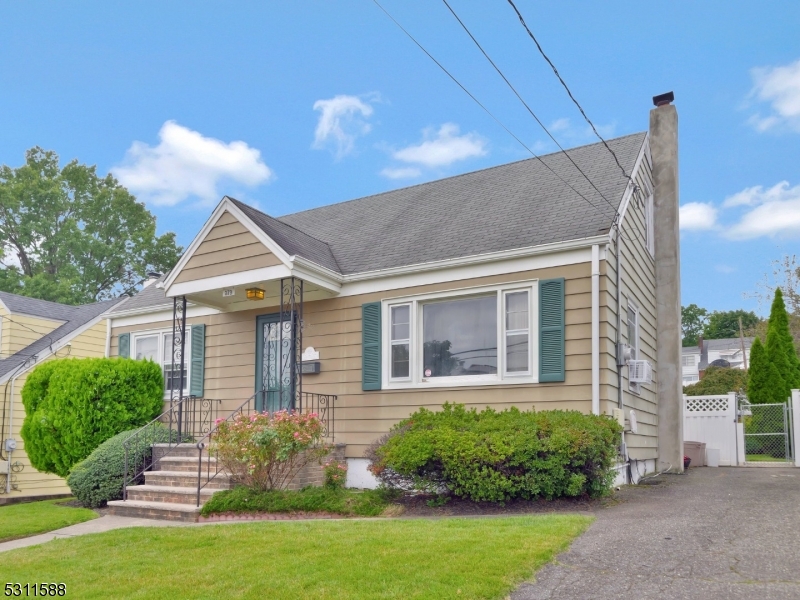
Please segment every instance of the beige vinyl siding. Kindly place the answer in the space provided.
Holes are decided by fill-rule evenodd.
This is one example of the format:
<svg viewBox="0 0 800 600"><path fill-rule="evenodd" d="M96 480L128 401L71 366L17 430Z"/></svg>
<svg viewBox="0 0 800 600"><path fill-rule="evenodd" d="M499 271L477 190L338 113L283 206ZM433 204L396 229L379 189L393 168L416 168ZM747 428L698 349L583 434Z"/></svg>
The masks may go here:
<svg viewBox="0 0 800 600"><path fill-rule="evenodd" d="M221 275L282 264L280 260L234 217L229 212L225 211L186 264L174 282L179 283Z"/></svg>
<svg viewBox="0 0 800 600"><path fill-rule="evenodd" d="M10 498L44 496L71 493L65 480L53 474L41 473L32 467L25 451L24 444L19 432L26 417L21 398L21 391L32 368L22 373L14 382L12 437L17 440L17 447L11 458L12 464L22 466L22 471L12 474L12 482L17 488L11 492ZM62 348L58 353L58 357L80 358L101 357L105 355L106 321L101 319L99 322L70 340L72 346L69 350ZM11 392L10 381L0 385L0 394ZM51 360L55 357L51 356L44 359L42 363ZM6 498L0 494L0 503ZM11 416L7 412L6 420Z"/></svg>
<svg viewBox="0 0 800 600"><path fill-rule="evenodd" d="M573 409L589 412L591 408L591 293L590 262L573 265L381 292L304 303L303 348L312 346L320 352L321 374L303 377L303 391L338 394L335 412L337 441L347 443L347 457L361 457L367 444L386 432L394 424L422 406L434 409L446 402L458 402L481 409L489 405L499 409L515 405L523 409ZM361 381L361 307L363 303L410 295L556 277L565 277L566 335L566 381L562 383L489 385L470 387L397 390L363 392ZM187 319L188 324L203 322L206 326L205 397L223 400L223 411L230 411L250 397L255 389L255 372L256 316L273 313L277 309L260 309ZM171 327L171 321L112 328L111 356L117 355L118 334ZM602 370L601 383L612 384L613 374Z"/></svg>
<svg viewBox="0 0 800 600"><path fill-rule="evenodd" d="M637 412L638 434L625 433L625 439L630 457L640 460L657 458L657 385L658 367L656 357L656 340L657 334L655 284L655 262L646 245L645 214L645 200L652 185L650 165L646 156L634 178L641 191L641 204L632 198L622 221L622 235L620 239L621 263L621 281L622 341L627 344L627 307L631 300L639 309L639 358L649 361L653 367L653 383L640 386L640 394L633 393L629 388L627 367L622 367L623 377L623 404L627 418L631 408ZM613 244L609 247L606 260L601 266L601 314L608 314L605 331L601 326L601 369L607 365L615 371L616 283L615 251ZM601 412L609 414L612 408L617 406L617 382L615 373L610 379L608 394L601 393L602 398L607 399L601 406Z"/></svg>
<svg viewBox="0 0 800 600"><path fill-rule="evenodd" d="M2 341L2 353L0 357L7 357L19 351L48 334L64 323L63 321L53 320L16 313L12 313L2 319Z"/></svg>

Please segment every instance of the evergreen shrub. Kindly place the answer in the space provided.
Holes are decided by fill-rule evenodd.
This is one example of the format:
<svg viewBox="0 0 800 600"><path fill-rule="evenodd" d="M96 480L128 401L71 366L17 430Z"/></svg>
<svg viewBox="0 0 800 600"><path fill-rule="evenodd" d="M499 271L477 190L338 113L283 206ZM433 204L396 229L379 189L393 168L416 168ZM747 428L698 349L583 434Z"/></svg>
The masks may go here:
<svg viewBox="0 0 800 600"><path fill-rule="evenodd" d="M66 477L73 466L84 459L103 442L120 432L141 426L158 416L163 406L163 377L160 366L152 362L113 358L88 358L84 359L55 359L38 366L29 374L21 393L26 415L21 431L27 454L33 467L40 471Z"/></svg>
<svg viewBox="0 0 800 600"><path fill-rule="evenodd" d="M136 428L118 434L102 443L84 460L75 465L67 478L67 482L73 494L85 507L96 508L103 506L109 501L122 499L123 491L123 474L125 470L125 453L124 442L140 428ZM153 443L165 443L170 441L170 430L157 422L152 430L148 429L148 433L129 445L129 456L136 456L149 462ZM134 476L138 465L129 457L128 475ZM142 478L128 482L132 485L140 483ZM177 433L172 432L173 442Z"/></svg>
<svg viewBox="0 0 800 600"><path fill-rule="evenodd" d="M421 409L397 425L368 449L367 456L371 462L369 469L383 484L389 487L440 493L444 492L476 501L504 502L509 500L584 496L597 497L609 493L614 477L612 467L616 459L621 430L619 424L608 417L583 414L576 411L522 411L512 408L499 412L489 408L479 412L457 404L445 404L439 413Z"/></svg>

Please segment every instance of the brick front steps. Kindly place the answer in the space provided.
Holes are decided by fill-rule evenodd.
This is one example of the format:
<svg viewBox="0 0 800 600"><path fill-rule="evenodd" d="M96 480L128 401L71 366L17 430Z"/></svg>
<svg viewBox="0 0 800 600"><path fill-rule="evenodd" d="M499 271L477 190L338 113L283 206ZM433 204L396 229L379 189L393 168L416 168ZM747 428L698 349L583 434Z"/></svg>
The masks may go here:
<svg viewBox="0 0 800 600"><path fill-rule="evenodd" d="M200 509L197 505L197 491L198 451L194 444L181 444L173 448L166 457L162 455L170 448L163 444L155 444L153 453L158 457L156 463L158 469L145 472L145 483L141 485L129 486L127 500L108 502L109 512L115 515L131 517L193 522L198 520ZM220 473L200 491L200 504L202 505L217 491L230 488L230 482L226 473ZM205 483L209 467L212 476L216 468L216 459L203 456L201 479Z"/></svg>

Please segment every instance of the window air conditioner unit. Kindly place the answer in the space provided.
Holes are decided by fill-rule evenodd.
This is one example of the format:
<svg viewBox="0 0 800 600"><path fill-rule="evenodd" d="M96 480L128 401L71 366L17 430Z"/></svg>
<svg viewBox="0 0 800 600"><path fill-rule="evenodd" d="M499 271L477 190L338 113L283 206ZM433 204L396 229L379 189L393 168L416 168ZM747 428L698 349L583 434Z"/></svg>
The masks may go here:
<svg viewBox="0 0 800 600"><path fill-rule="evenodd" d="M648 360L632 360L628 362L629 372L629 382L633 383L648 384L652 383L652 367Z"/></svg>

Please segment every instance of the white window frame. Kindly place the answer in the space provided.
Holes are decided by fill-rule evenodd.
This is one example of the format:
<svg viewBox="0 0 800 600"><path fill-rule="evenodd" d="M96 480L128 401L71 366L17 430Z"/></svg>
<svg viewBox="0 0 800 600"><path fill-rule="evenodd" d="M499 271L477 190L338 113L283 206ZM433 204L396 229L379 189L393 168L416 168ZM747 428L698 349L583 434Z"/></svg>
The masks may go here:
<svg viewBox="0 0 800 600"><path fill-rule="evenodd" d="M538 280L528 280L506 284L458 289L382 300L382 389L437 388L538 383ZM432 302L452 300L459 298L485 296L495 294L497 305L497 343L498 353L496 374L425 378L423 374L422 355L422 310L424 305ZM529 363L527 372L506 373L506 333L505 294L527 290L529 303L528 307ZM409 377L400 379L391 378L391 308L400 305L410 305Z"/></svg>
<svg viewBox="0 0 800 600"><path fill-rule="evenodd" d="M633 327L634 332L632 341L629 333L627 345L631 348L631 358L635 360L640 360L640 324L639 315L640 313L638 305L628 298L626 313L626 323L628 331L630 331L630 321L628 313L633 310L634 314ZM639 394L641 390L641 384L629 381L629 389L632 393Z"/></svg>
<svg viewBox="0 0 800 600"><path fill-rule="evenodd" d="M389 341L388 352L388 370L389 380L393 382L406 382L411 381L411 375L413 368L413 352L412 343L414 328L414 308L412 303L408 302L404 303L396 303L388 306L389 333L388 337ZM409 348L409 377L393 377L391 372L392 366L392 354L393 346L398 345L405 345L407 344ZM406 339L392 339L392 317L393 309L406 306L409 308L409 337Z"/></svg>
<svg viewBox="0 0 800 600"><path fill-rule="evenodd" d="M682 367L694 367L696 366L695 355L692 354L682 355ZM687 359L689 359L691 364L687 364Z"/></svg>
<svg viewBox="0 0 800 600"><path fill-rule="evenodd" d="M173 333L172 327L167 329L156 329L131 332L130 337L130 356L135 359L136 355L136 341L140 338L152 336L158 336L158 343L157 358L154 362L160 366L163 377L166 364L165 359L165 336ZM191 344L191 329L187 326L184 348L185 365L187 373L184 383L183 396L189 396L191 376L191 362L190 358ZM170 398L170 392L167 388L165 379L164 399Z"/></svg>

